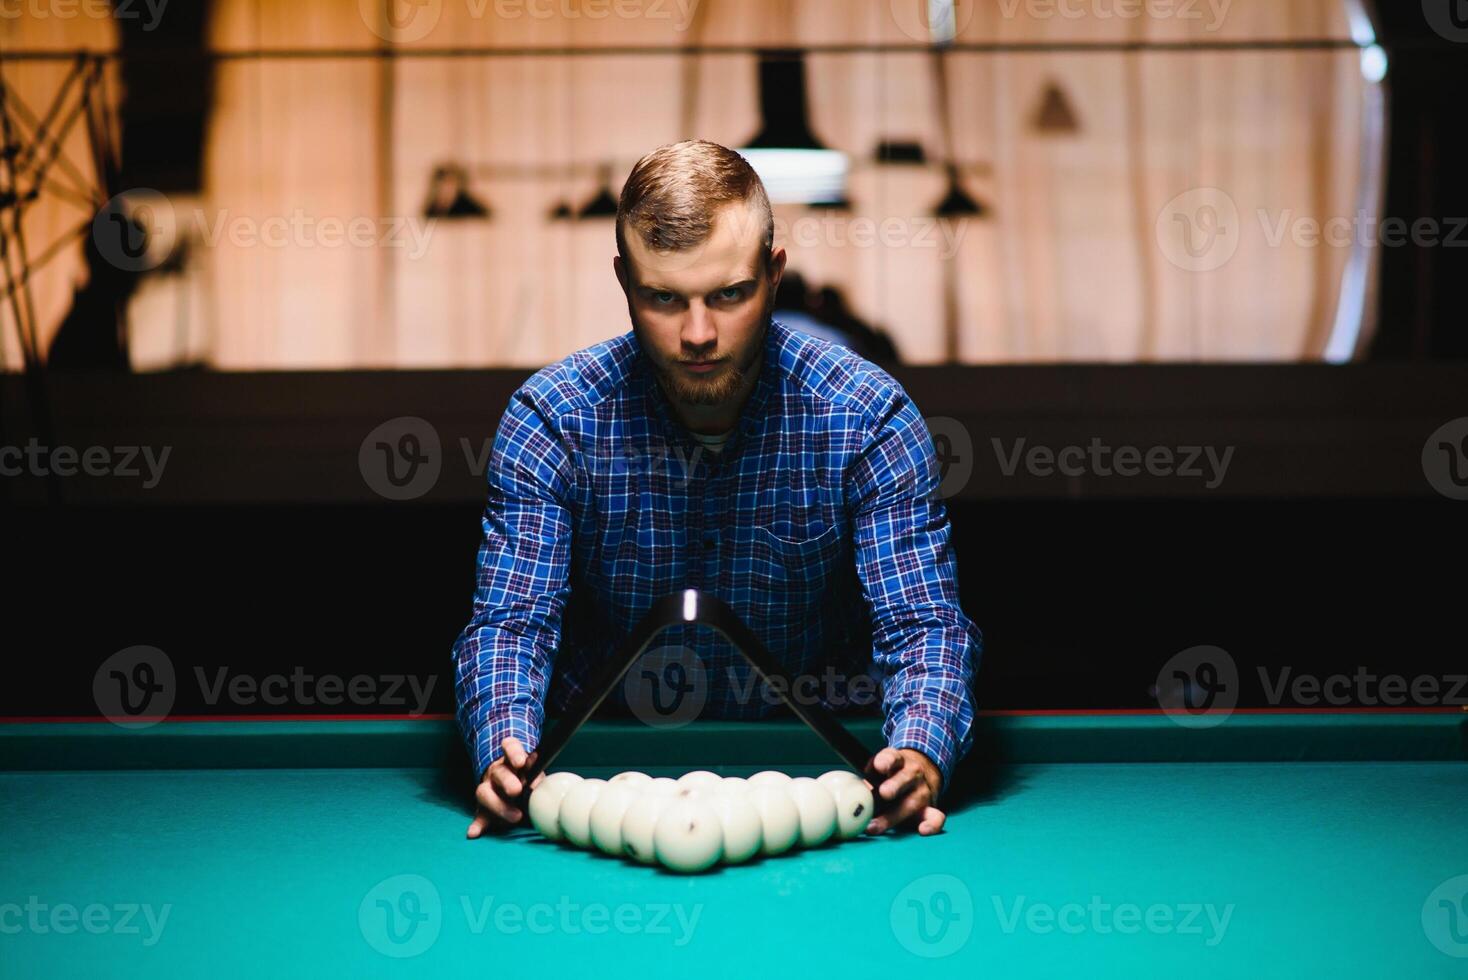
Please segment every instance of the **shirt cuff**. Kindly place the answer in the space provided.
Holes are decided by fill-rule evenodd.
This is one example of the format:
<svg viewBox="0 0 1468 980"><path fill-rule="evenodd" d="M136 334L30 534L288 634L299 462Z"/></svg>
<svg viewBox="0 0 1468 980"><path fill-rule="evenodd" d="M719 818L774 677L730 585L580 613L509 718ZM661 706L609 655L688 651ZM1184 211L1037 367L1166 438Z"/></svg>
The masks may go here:
<svg viewBox="0 0 1468 980"><path fill-rule="evenodd" d="M886 725L885 737L887 746L896 749L913 749L919 751L936 765L942 778L940 796L947 791L950 784L952 770L957 760L959 747L951 733L952 725L943 723L935 719L909 712L899 719L889 719Z"/></svg>
<svg viewBox="0 0 1468 980"><path fill-rule="evenodd" d="M528 712L508 711L483 720L470 741L472 760L476 781L481 779L487 768L503 755L501 746L504 739L510 737L519 739L528 753L534 751L539 741L539 728L530 718Z"/></svg>

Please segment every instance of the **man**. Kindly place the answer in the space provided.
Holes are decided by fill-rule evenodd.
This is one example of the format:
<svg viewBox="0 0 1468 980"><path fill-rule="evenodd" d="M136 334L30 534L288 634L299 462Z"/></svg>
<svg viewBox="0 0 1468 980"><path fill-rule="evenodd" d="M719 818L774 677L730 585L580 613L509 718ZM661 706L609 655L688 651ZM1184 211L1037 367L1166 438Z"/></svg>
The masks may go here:
<svg viewBox="0 0 1468 980"><path fill-rule="evenodd" d="M540 734L545 702L565 707L657 598L688 587L705 590L729 603L792 675L808 675L842 654L859 653L881 684L887 746L870 761L867 776L888 806L867 832L914 825L924 835L940 832L945 815L934 805L956 762L971 746L974 713L970 685L981 634L958 606L955 563L930 435L909 397L887 373L839 346L784 328L771 314L787 255L773 244L773 217L763 185L743 157L714 143L689 141L658 148L636 164L620 196L614 270L626 297L633 330L539 371L515 393L501 421L492 451L472 619L454 646L459 723L480 779L469 837L521 821L522 778ZM773 709L768 699L749 697L748 665L699 626L660 641L687 644L710 669L706 716L756 717Z"/></svg>

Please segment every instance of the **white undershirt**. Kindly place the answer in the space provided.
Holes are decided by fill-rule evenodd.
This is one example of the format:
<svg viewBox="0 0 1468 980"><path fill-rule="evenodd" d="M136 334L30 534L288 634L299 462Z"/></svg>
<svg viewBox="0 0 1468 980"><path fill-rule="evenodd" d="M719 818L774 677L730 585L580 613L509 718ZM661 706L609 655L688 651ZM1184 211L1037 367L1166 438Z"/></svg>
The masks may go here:
<svg viewBox="0 0 1468 980"><path fill-rule="evenodd" d="M733 433L733 428L722 433L714 435L707 435L694 432L690 434L704 447L712 452L717 453L721 452L725 444Z"/></svg>

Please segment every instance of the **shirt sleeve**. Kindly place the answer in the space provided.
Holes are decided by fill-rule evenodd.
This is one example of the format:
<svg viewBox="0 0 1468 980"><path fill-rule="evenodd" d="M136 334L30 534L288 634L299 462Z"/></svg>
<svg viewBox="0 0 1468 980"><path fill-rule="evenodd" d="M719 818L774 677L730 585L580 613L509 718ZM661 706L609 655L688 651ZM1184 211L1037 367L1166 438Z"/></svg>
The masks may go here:
<svg viewBox="0 0 1468 980"><path fill-rule="evenodd" d="M946 789L953 766L972 747L975 712L971 684L983 641L979 629L961 610L958 599L956 562L946 510L938 491L940 476L929 431L911 400L899 390L847 475L847 501L852 515L856 568L872 621L874 674L882 686L886 744L894 748L914 748L938 765Z"/></svg>
<svg viewBox="0 0 1468 980"><path fill-rule="evenodd" d="M487 472L488 496L481 522L484 533L477 553L475 590L471 620L453 645L458 723L477 775L501 755L501 740L514 735L531 751L538 743L544 716L544 701L561 635L562 619L569 593L571 525L567 503L574 480L570 453L522 391L513 398L498 427Z"/></svg>

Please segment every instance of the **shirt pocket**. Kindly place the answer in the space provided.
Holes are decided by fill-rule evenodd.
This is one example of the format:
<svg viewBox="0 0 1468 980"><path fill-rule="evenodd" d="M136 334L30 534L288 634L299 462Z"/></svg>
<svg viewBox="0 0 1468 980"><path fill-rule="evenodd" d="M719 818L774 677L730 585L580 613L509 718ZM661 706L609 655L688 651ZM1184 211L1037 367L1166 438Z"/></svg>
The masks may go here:
<svg viewBox="0 0 1468 980"><path fill-rule="evenodd" d="M768 604L773 610L793 615L805 612L818 601L834 579L842 545L838 528L832 526L813 538L790 540L778 537L763 527L756 526L753 531L751 546L752 583L757 604Z"/></svg>

